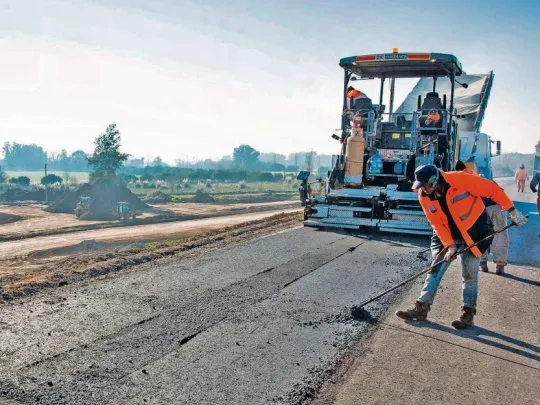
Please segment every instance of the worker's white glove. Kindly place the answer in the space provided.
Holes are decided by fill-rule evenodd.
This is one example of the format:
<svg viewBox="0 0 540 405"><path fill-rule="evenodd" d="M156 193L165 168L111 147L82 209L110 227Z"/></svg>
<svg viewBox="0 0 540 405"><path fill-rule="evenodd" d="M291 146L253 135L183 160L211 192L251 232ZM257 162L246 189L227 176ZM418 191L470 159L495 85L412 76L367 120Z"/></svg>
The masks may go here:
<svg viewBox="0 0 540 405"><path fill-rule="evenodd" d="M450 262L455 259L455 256L457 252L457 247L454 245L450 245L447 250L445 255L444 258L445 261Z"/></svg>
<svg viewBox="0 0 540 405"><path fill-rule="evenodd" d="M520 226L524 225L527 223L527 219L519 210L515 209L513 209L510 213L510 217L512 221L515 225Z"/></svg>

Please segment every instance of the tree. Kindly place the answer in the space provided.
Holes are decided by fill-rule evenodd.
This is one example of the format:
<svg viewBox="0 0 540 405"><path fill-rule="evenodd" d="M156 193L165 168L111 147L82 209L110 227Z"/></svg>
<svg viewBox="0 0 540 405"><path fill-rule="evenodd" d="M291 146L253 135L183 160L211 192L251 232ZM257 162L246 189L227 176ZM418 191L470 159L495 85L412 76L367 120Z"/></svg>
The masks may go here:
<svg viewBox="0 0 540 405"><path fill-rule="evenodd" d="M44 185L48 185L58 183L62 183L63 181L63 179L61 177L54 174L48 174L48 175L41 178L41 184Z"/></svg>
<svg viewBox="0 0 540 405"><path fill-rule="evenodd" d="M117 170L122 166L123 162L128 159L129 155L120 152L121 142L120 131L116 128L116 124L110 124L104 133L95 139L95 149L93 154L87 158L89 164L93 167L92 178L100 178L115 175Z"/></svg>
<svg viewBox="0 0 540 405"><path fill-rule="evenodd" d="M311 171L312 171L313 167L313 163L314 153L312 152L307 152L305 156L305 166L306 170Z"/></svg>
<svg viewBox="0 0 540 405"><path fill-rule="evenodd" d="M248 145L241 145L233 150L233 161L236 166L242 168L251 168L257 163L260 152L256 151L255 149Z"/></svg>
<svg viewBox="0 0 540 405"><path fill-rule="evenodd" d="M70 170L75 171L88 171L88 163L87 156L85 152L81 150L75 150L71 155L69 159L70 161Z"/></svg>
<svg viewBox="0 0 540 405"><path fill-rule="evenodd" d="M0 184L7 182L8 176L3 170L1 166L0 167Z"/></svg>
<svg viewBox="0 0 540 405"><path fill-rule="evenodd" d="M25 176L20 176L18 177L10 178L9 181L10 184L13 184L21 186L29 186L31 181L29 177Z"/></svg>
<svg viewBox="0 0 540 405"><path fill-rule="evenodd" d="M158 157L154 158L151 165L154 166L166 166L163 161L161 157L157 156Z"/></svg>
<svg viewBox="0 0 540 405"><path fill-rule="evenodd" d="M43 148L34 144L30 145L6 142L2 147L4 155L4 162L7 168L13 170L41 170L46 162L47 160L47 156Z"/></svg>

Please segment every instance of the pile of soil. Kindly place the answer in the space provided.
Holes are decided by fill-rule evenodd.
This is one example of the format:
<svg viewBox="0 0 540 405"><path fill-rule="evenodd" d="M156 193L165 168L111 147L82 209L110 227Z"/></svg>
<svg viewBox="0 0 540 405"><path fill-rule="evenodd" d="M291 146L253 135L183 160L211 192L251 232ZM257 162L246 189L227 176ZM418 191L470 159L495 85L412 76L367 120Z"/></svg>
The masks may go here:
<svg viewBox="0 0 540 405"><path fill-rule="evenodd" d="M154 191L148 194L145 198L145 202L153 204L164 204L169 203L172 201L172 197L168 194L162 192L158 190L159 191Z"/></svg>
<svg viewBox="0 0 540 405"><path fill-rule="evenodd" d="M192 202L199 203L211 203L215 201L214 197L208 193L204 191L199 189L192 198Z"/></svg>
<svg viewBox="0 0 540 405"><path fill-rule="evenodd" d="M17 215L5 213L0 212L0 225L11 223L19 221L23 219L22 217Z"/></svg>
<svg viewBox="0 0 540 405"><path fill-rule="evenodd" d="M55 213L68 213L73 214L76 207L81 197L90 197L92 200L91 207L92 215L87 219L110 220L116 219L113 210L117 202L123 201L129 203L134 210L142 210L149 207L143 202L123 184L115 182L98 181L91 184L85 183L81 185L73 191L66 192L54 201L46 210Z"/></svg>

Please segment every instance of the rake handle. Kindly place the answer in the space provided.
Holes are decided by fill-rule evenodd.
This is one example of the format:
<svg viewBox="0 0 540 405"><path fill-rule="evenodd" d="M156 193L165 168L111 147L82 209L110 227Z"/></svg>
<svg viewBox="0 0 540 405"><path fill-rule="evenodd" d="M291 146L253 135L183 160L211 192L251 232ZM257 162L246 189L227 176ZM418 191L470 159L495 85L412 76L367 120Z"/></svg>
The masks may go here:
<svg viewBox="0 0 540 405"><path fill-rule="evenodd" d="M442 263L447 261L443 259L436 262L429 267L422 271L410 277L396 285L371 298L360 303L357 307L362 307L374 301L406 284L422 275L427 273ZM478 241L471 245L457 252L454 256L455 257L467 251L476 246L480 243L491 238L500 233L503 232L516 225L513 221L511 223L498 231L491 234ZM440 257L441 255L447 248L444 248L437 257Z"/></svg>

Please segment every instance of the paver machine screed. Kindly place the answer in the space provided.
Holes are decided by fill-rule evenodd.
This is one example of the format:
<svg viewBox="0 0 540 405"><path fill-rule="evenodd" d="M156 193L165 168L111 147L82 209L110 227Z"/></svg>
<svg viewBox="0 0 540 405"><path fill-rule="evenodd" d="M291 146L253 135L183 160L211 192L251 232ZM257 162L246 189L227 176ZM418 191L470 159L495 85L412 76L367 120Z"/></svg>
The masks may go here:
<svg viewBox="0 0 540 405"><path fill-rule="evenodd" d="M327 194L310 197L305 207L304 217L306 226L357 229L368 227L387 232L431 235L432 231L419 205L417 195L411 188L416 166L427 164L434 164L446 171L452 170L459 156L458 117L454 102L456 86L468 87L457 80L463 73L461 64L454 55L435 53L400 53L396 50L392 53L353 56L341 59L339 64L344 70L343 106L341 136L334 135L341 143L341 153L333 157L333 167L328 176ZM393 111L395 81L404 78L429 78L433 84L429 92L417 96L416 104L408 110ZM351 83L359 80L380 80L380 89L378 105L364 95L354 98L349 96ZM382 100L387 86L390 92L388 113ZM441 95L437 91L440 84L450 90Z"/></svg>

